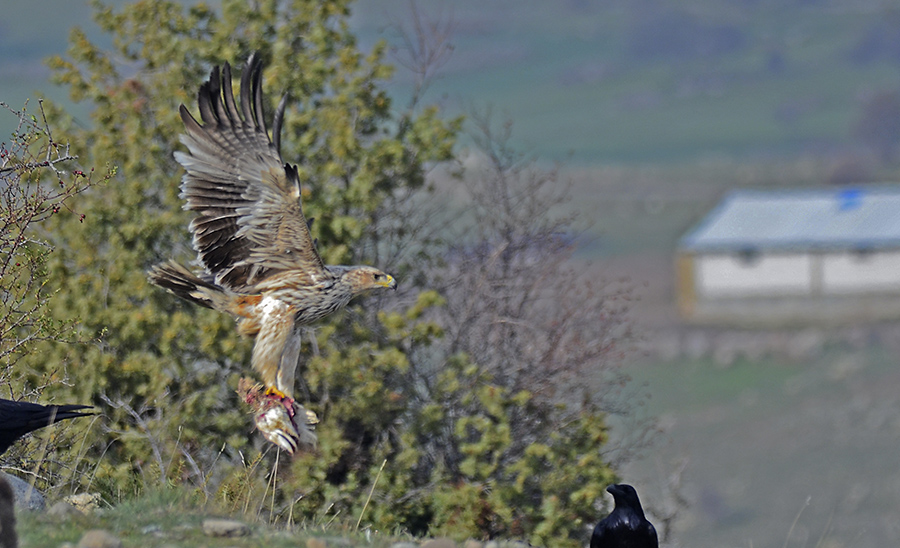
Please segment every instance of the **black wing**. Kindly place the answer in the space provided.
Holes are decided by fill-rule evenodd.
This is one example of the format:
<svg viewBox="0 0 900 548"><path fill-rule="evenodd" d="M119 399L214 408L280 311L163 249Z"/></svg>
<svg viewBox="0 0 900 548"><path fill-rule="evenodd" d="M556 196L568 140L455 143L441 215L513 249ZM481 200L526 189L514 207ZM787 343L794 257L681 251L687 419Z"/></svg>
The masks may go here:
<svg viewBox="0 0 900 548"><path fill-rule="evenodd" d="M18 439L31 432L62 420L91 415L91 413L82 413L77 411L93 407L86 405L57 405L46 406L38 404L0 399L0 455L4 452Z"/></svg>
<svg viewBox="0 0 900 548"><path fill-rule="evenodd" d="M608 516L599 522L593 532L589 548L658 548L658 538L655 528L649 521L630 512L626 509L617 508Z"/></svg>

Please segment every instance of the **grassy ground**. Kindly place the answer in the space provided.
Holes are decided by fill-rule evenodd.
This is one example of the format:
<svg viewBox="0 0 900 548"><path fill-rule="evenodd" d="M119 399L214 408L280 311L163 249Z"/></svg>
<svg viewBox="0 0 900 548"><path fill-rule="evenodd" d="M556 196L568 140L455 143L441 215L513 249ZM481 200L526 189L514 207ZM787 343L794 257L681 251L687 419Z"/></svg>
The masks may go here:
<svg viewBox="0 0 900 548"><path fill-rule="evenodd" d="M160 546L194 548L199 546L256 548L277 545L306 546L309 539L342 539L341 546L370 546L374 548L388 547L402 538L355 528L355 524L338 520L317 524L305 524L267 523L252 512L232 514L199 502L185 490L173 489L154 492L124 501L111 508L96 510L89 515L77 515L64 518L40 513L20 513L18 517L20 542L23 547L38 548L56 548L67 542L77 544L87 529L103 529L119 538L125 547ZM203 521L210 518L224 518L237 520L249 525L249 535L232 537L213 537L203 532Z"/></svg>
<svg viewBox="0 0 900 548"><path fill-rule="evenodd" d="M667 495L666 481L675 470L681 469L679 490L689 504L678 509L675 524L665 545L704 548L742 548L766 546L838 548L882 548L900 543L896 517L900 507L900 473L897 469L897 442L900 437L900 374L895 353L861 346L831 345L814 360L799 363L765 357L757 361L739 360L726 368L709 360L631 363L628 368L636 386L643 386L652 397L641 413L658 418L663 431L644 455L622 469L622 479L637 486L651 517L660 525ZM104 528L122 539L125 546L219 547L261 547L276 544L304 545L311 538L330 539L350 545L386 547L399 540L391 534L356 531L355 518L299 524L265 524L265 508L236 513L199 500L186 491L171 489L127 499L89 516L62 519L44 514L19 514L22 546L55 548L66 542L76 543L86 529ZM202 530L202 520L212 517L230 517L251 525L249 537L222 539L207 536Z"/></svg>

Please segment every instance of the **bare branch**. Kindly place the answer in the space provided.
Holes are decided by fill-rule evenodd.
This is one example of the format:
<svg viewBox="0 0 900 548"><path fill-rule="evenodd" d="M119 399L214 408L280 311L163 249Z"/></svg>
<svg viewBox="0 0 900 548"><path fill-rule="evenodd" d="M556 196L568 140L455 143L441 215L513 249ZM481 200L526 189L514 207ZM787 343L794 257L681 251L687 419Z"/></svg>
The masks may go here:
<svg viewBox="0 0 900 548"><path fill-rule="evenodd" d="M410 26L399 23L393 24L401 39L402 45L393 48L393 58L397 63L410 71L414 78L413 92L409 105L410 109L417 105L441 68L449 61L454 49L450 39L455 32L455 23L451 15L445 16L442 10L438 11L434 19L428 19L421 13L417 0L409 0Z"/></svg>
<svg viewBox="0 0 900 548"><path fill-rule="evenodd" d="M11 109L5 102L0 105L18 119L9 143L0 143L0 363L0 383L8 389L12 398L39 393L42 387L26 387L19 380L23 374L15 369L15 365L40 341L65 341L74 339L74 322L57 322L49 316L47 306L55 292L46 283L46 261L53 248L40 234L41 222L62 211L70 212L67 201L92 185L92 170L86 174L77 168L67 172L77 158L69 153L69 146L55 142L40 100L38 117L27 113L27 103L22 110Z"/></svg>

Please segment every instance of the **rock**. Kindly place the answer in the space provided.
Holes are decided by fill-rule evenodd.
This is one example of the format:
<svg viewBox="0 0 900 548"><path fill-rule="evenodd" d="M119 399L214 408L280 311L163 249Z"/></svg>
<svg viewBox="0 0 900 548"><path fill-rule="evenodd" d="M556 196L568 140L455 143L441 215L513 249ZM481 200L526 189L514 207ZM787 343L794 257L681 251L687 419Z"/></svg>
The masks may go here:
<svg viewBox="0 0 900 548"><path fill-rule="evenodd" d="M424 541L420 546L420 548L456 548L456 543L452 540L448 538L435 538Z"/></svg>
<svg viewBox="0 0 900 548"><path fill-rule="evenodd" d="M463 548L483 548L484 544L481 542L473 539L469 539L468 541L467 539L463 545Z"/></svg>
<svg viewBox="0 0 900 548"><path fill-rule="evenodd" d="M392 544L390 548L419 548L417 544L411 542L405 541L403 542L399 542Z"/></svg>
<svg viewBox="0 0 900 548"><path fill-rule="evenodd" d="M158 535L162 533L162 527L157 524L151 524L141 528L140 532L145 535L154 534Z"/></svg>
<svg viewBox="0 0 900 548"><path fill-rule="evenodd" d="M0 472L10 485L14 494L16 507L22 509L32 511L43 511L46 507L46 501L45 497L40 491L33 489L29 483L15 476Z"/></svg>
<svg viewBox="0 0 900 548"><path fill-rule="evenodd" d="M306 544L307 548L337 548L341 547L346 548L351 548L354 546L353 542L347 539L339 537L317 537L308 539Z"/></svg>
<svg viewBox="0 0 900 548"><path fill-rule="evenodd" d="M207 519L202 522L202 528L205 534L209 536L220 537L232 537L245 536L250 534L250 528L245 524L236 520L218 519Z"/></svg>
<svg viewBox="0 0 900 548"><path fill-rule="evenodd" d="M47 510L47 514L51 516L65 519L74 516L84 515L84 513L70 503L63 501L57 501Z"/></svg>
<svg viewBox="0 0 900 548"><path fill-rule="evenodd" d="M66 496L63 500L82 512L88 514L99 508L101 500L101 495L98 493L82 493Z"/></svg>
<svg viewBox="0 0 900 548"><path fill-rule="evenodd" d="M77 548L122 548L122 542L116 537L107 531L96 529L86 531L77 544Z"/></svg>

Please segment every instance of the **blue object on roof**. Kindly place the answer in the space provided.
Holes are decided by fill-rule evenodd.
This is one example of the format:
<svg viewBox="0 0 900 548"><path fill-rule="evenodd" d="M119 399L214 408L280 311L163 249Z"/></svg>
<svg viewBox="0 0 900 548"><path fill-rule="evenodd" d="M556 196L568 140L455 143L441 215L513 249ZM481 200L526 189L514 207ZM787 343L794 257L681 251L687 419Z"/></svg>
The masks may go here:
<svg viewBox="0 0 900 548"><path fill-rule="evenodd" d="M843 211L854 209L861 205L864 194L859 188L849 188L842 190L838 193L839 205L840 210Z"/></svg>
<svg viewBox="0 0 900 548"><path fill-rule="evenodd" d="M698 224L679 241L679 248L693 251L720 251L741 252L749 249L762 250L839 249L865 250L894 247L900 248L900 186L860 187L781 191L742 190L731 193Z"/></svg>

